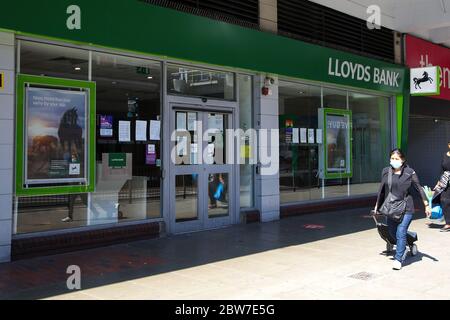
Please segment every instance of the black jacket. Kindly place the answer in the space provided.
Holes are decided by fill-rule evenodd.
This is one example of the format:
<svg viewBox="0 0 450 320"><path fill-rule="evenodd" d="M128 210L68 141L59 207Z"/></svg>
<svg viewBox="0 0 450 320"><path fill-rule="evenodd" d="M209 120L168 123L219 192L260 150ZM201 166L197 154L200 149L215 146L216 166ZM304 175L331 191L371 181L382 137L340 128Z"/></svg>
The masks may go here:
<svg viewBox="0 0 450 320"><path fill-rule="evenodd" d="M400 176L393 173L392 184L392 192L396 197L401 198L405 198L406 196L407 201L406 212L410 213L414 213L415 211L413 199L410 193L411 189L412 188L416 189L420 194L423 200L428 200L425 193L422 188L420 184L418 176L412 168L407 165L402 168ZM383 203L389 192L388 181L388 176L389 170L393 170L392 167L385 167L382 172L381 181L378 193L377 202L377 208L380 208Z"/></svg>

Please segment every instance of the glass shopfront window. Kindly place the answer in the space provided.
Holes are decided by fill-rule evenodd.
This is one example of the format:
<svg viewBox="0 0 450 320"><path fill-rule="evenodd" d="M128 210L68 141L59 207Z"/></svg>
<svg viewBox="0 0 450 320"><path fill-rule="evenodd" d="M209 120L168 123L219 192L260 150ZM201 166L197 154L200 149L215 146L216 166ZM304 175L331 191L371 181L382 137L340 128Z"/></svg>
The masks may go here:
<svg viewBox="0 0 450 320"><path fill-rule="evenodd" d="M321 88L316 86L307 85L284 82L280 82L279 91L279 106L280 150L279 155L280 159L279 163L280 167L279 171L280 179L280 200L282 203L299 201L321 198L321 183L318 177L319 155L319 148L316 141L308 143L308 130L317 129L318 121L318 108L321 104Z"/></svg>
<svg viewBox="0 0 450 320"><path fill-rule="evenodd" d="M89 64L89 52L85 50L47 44L29 41L20 41L20 73L25 74L82 80L88 80Z"/></svg>
<svg viewBox="0 0 450 320"><path fill-rule="evenodd" d="M97 85L97 142L96 149L97 175L95 192L92 196L92 218L100 222L104 219L117 222L160 217L161 199L161 185L160 181L161 155L160 130L155 131L155 126L160 127L161 116L160 111L160 96L161 66L159 62L94 52L92 56L92 79ZM111 162L111 157L123 157L127 163L119 169L115 169Z"/></svg>
<svg viewBox="0 0 450 320"><path fill-rule="evenodd" d="M178 65L167 65L167 82L168 94L202 97L227 100L235 100L235 80L234 73L209 70Z"/></svg>
<svg viewBox="0 0 450 320"><path fill-rule="evenodd" d="M246 162L240 164L240 208L246 208L253 207L253 190L254 164L250 162L253 153L250 134L244 134L240 146L239 145L241 156ZM253 109L253 96L252 98L253 90L252 77L248 75L238 75L239 91L239 118L240 124L239 128L246 132L250 129L253 129L252 113Z"/></svg>
<svg viewBox="0 0 450 320"><path fill-rule="evenodd" d="M349 92L349 108L352 112L353 122L353 128L352 132L353 140L353 175L351 179L351 194L363 194L377 191L381 170L388 165L387 162L389 152L391 148L390 140L391 138L391 120L389 110L389 98L376 96L354 92Z"/></svg>
<svg viewBox="0 0 450 320"><path fill-rule="evenodd" d="M362 93L284 81L280 81L279 92L280 161L280 203L286 203L376 193L381 170L386 164L388 154L391 145L390 98ZM325 126L318 123L323 120L320 115L322 107L350 114L352 121L348 133L352 136L348 138L330 130L324 130ZM329 177L322 180L323 174L321 164L326 162L327 166L335 167L341 165L346 165L351 156L351 177ZM351 146L351 152L348 160L345 154L339 154L339 146L342 146L342 139L348 139ZM328 157L325 161L323 147L326 140L328 156L332 154L334 158Z"/></svg>
<svg viewBox="0 0 450 320"><path fill-rule="evenodd" d="M92 52L92 61L89 65L89 51L61 46L28 41L20 41L20 73L69 79L89 80L89 73L96 84L96 150L95 163L89 164L95 166L95 192L91 193L15 197L15 233L19 234L122 222L161 217L161 184L160 180L161 156L161 63L148 60L116 55ZM47 135L53 135L51 140L40 136L40 148L47 151L58 145L59 134L45 128L44 122L39 129ZM71 118L74 126L79 126L80 117ZM56 142L46 146L46 141Z"/></svg>

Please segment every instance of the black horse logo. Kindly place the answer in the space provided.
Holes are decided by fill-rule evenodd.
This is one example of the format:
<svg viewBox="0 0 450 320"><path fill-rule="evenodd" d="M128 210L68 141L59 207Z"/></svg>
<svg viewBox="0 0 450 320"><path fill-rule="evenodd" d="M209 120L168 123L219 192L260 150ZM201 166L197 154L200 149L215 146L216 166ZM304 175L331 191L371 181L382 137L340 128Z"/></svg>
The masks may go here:
<svg viewBox="0 0 450 320"><path fill-rule="evenodd" d="M60 143L65 150L67 146L67 151L73 150L73 146L76 148L77 152L80 152L82 148L82 128L78 124L78 117L77 110L75 107L66 111L61 118L59 127L58 131L58 135Z"/></svg>
<svg viewBox="0 0 450 320"><path fill-rule="evenodd" d="M423 77L419 79L417 78L413 78L414 83L415 87L416 90L418 86L419 89L422 89L419 83L428 82L429 80L430 84L433 83L433 79L430 77L426 71L423 72Z"/></svg>

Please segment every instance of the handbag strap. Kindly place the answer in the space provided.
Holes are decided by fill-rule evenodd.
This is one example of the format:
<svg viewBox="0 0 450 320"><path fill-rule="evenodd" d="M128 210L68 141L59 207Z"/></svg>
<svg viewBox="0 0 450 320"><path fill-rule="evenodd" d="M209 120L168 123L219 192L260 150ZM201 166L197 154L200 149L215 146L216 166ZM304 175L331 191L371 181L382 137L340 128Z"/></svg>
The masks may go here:
<svg viewBox="0 0 450 320"><path fill-rule="evenodd" d="M389 168L388 179L388 183L389 193L391 193L392 189L392 179L393 175L392 170L393 169Z"/></svg>

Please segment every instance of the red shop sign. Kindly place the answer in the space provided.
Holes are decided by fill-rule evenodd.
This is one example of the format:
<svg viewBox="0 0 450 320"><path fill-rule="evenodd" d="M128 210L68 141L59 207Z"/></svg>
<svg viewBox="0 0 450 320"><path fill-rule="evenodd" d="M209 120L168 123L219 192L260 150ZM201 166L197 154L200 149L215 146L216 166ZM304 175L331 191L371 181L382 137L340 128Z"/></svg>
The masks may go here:
<svg viewBox="0 0 450 320"><path fill-rule="evenodd" d="M410 35L406 35L406 63L408 67L413 68L432 66L439 66L441 75L441 94L438 96L429 96L436 98L450 100L450 49L440 46L425 40L420 39Z"/></svg>

